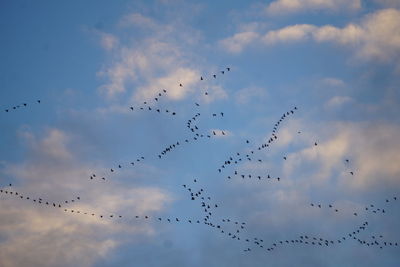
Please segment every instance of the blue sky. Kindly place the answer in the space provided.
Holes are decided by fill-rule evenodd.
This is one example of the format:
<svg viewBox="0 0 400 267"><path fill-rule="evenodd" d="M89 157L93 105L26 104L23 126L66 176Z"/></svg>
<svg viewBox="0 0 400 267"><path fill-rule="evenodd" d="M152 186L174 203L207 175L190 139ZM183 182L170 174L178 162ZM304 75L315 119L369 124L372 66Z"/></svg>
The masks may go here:
<svg viewBox="0 0 400 267"><path fill-rule="evenodd" d="M347 0L199 1L159 0L155 1L84 1L61 2L2 1L0 11L1 48L0 53L0 117L2 137L0 141L0 188L24 195L24 200L4 192L0 193L0 266L354 266L398 266L400 237L398 226L400 193L400 144L399 95L400 59L400 5L398 0ZM204 212L199 199L192 201L188 187L198 190L213 204L211 222L224 228L224 233L203 223ZM266 249L283 240L300 240L303 235L336 241L328 246L294 243L279 246L269 253ZM368 225L355 236L371 244L376 237L383 246L361 244L351 239L339 244L337 240L353 232L367 220ZM275 123L289 110L295 111L280 123L276 140L266 149L257 150L258 146L268 142ZM187 121L197 114L198 138L186 127ZM243 160L218 171L223 163L238 152ZM234 240L226 234L236 232L236 221L246 225L239 233L241 240ZM62 209L31 201L40 198L51 203L63 203ZM167 147L179 141L180 145L159 159L158 155ZM263 239L263 248L244 239ZM140 110L145 100L153 111ZM251 174L252 178L241 179L240 174ZM269 175L274 179L256 179Z"/></svg>

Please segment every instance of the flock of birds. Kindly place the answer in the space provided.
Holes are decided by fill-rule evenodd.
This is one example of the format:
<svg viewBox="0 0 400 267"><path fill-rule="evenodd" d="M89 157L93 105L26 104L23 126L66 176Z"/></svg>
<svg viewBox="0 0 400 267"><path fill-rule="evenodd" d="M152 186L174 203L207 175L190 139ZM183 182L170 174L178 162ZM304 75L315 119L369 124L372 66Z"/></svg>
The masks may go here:
<svg viewBox="0 0 400 267"><path fill-rule="evenodd" d="M117 222L127 222L133 220L139 220L156 223L173 223L202 224L232 240L243 243L244 252L250 252L257 248L270 252L282 247L291 245L330 246L339 245L352 240L362 245L379 247L381 249L388 246L399 246L396 241L384 239L383 235L373 235L369 238L364 238L360 235L366 232L369 225L368 220L350 231L334 238L327 238L303 233L292 239L279 240L274 242L267 242L265 237L249 235L248 223L227 217L222 205L214 201L211 195L207 193L205 186L200 186L200 180L197 178L181 186L187 193L188 201L195 202L199 209L198 218L185 218L181 216L171 216L163 217L139 214L135 215L110 214L74 208L73 204L84 200L79 196L66 200L53 201L45 197L33 196L14 190L12 184L0 188L0 194L31 202L41 206L60 210L66 213L83 215L96 218L100 220L113 220ZM279 139L278 132L283 123L300 110L296 106L284 112L275 123L268 138L256 146L249 139L244 141L245 147L244 151L237 151L227 157L217 170L218 174L240 166L244 163L251 162L258 164L264 164L261 151L268 149ZM201 118L210 119L224 119L225 111L212 112L208 114L201 113L198 109L186 122L186 127L191 136L167 145L158 152L150 156L160 160L178 148L203 139L211 139L216 137L228 135L228 131L220 130L205 130L201 131L199 122ZM175 116L177 112L170 109L157 107L159 103L166 98L168 91L164 89L158 92L151 100L145 101L140 105L128 107L131 112L142 111L154 112L159 114L163 113ZM89 181L108 181L110 176L125 168L137 166L148 158L141 155L131 161L118 163L99 174L94 172L89 176ZM242 179L267 180L280 182L281 178L268 173L245 173L235 168L226 178L231 181L235 176ZM385 200L384 205L369 204L365 206L363 210L355 210L351 212L354 216L358 216L362 213L384 214L388 212L390 208L389 204L396 202L398 197L394 196ZM310 203L311 208L322 209L326 208L336 213L341 213L342 209L333 204L314 203ZM7 113L14 110L29 107L28 103L24 103L5 109ZM198 80L203 81L209 79L216 79L220 74L214 74L209 77L200 76ZM223 75L232 70L229 66L218 72ZM289 155L285 155L282 160L286 161L290 159ZM314 141L311 145L318 148L318 142ZM194 108L200 107L200 103L194 102ZM204 96L209 96L209 92L205 89ZM350 159L344 159L346 164L350 163ZM177 86L184 87L183 83L178 83ZM354 176L354 169L348 172ZM41 104L40 99L34 103ZM301 130L296 133L301 134Z"/></svg>
<svg viewBox="0 0 400 267"><path fill-rule="evenodd" d="M23 102L25 103L22 103L18 105L4 109L4 111L8 113L9 112L22 108L26 108L28 107L28 103L27 102ZM41 100L38 100L34 103L40 104L41 102Z"/></svg>

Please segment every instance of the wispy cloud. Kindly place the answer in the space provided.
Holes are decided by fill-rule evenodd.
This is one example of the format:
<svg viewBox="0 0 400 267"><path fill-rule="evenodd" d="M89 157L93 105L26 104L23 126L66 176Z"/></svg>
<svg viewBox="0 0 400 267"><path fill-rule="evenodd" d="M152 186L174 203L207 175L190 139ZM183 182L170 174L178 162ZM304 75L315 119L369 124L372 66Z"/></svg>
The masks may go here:
<svg viewBox="0 0 400 267"><path fill-rule="evenodd" d="M357 10L361 9L361 0L277 0L272 2L267 6L266 10L268 14L273 15L277 15L297 13L301 12L326 10L338 12L338 11L342 11Z"/></svg>
<svg viewBox="0 0 400 267"><path fill-rule="evenodd" d="M163 89L168 90L167 97L172 100L178 100L186 96L191 90L191 86L198 82L200 76L198 70L189 64L187 58L187 50L186 45L190 45L196 42L198 36L195 31L183 30L185 26L181 25L177 22L162 24L151 18L138 13L133 13L123 17L119 23L121 27L129 31L130 27L142 28L146 30L145 35L140 41L136 41L133 45L120 45L119 48L112 52L113 61L107 65L98 73L100 77L104 78L109 81L100 87L100 91L104 92L110 98L115 97L124 93L132 93L132 100L137 101L140 99L153 97L155 93ZM135 89L128 89L129 87L133 87ZM179 86L181 84L185 85L183 87Z"/></svg>
<svg viewBox="0 0 400 267"><path fill-rule="evenodd" d="M245 31L247 32L242 32L234 34L232 37L227 38L220 41L220 45L228 50L229 52L234 53L239 53L248 45L255 41L260 37L258 33L251 31Z"/></svg>

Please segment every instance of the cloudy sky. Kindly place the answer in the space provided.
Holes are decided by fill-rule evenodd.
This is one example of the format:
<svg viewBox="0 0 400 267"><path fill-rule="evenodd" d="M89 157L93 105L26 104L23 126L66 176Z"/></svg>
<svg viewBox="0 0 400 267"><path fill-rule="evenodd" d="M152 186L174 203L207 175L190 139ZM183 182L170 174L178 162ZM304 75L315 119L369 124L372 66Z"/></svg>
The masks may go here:
<svg viewBox="0 0 400 267"><path fill-rule="evenodd" d="M337 266L399 266L400 232L398 225L400 212L400 0L291 0L245 1L122 0L108 1L36 1L8 0L0 3L0 108L1 137L0 142L0 250L0 266ZM210 197L212 215L209 220L215 227L203 224L204 213L200 197L192 201L188 187L195 191L203 189L202 197ZM268 148L256 149L268 141L275 124L286 111L294 110L280 123L274 140ZM298 242L305 236L323 238L321 246ZM189 119L198 127L199 138L186 127ZM220 168L230 156L243 161ZM162 150L179 141L180 145L163 155ZM348 235L359 228L356 238L366 242L362 244ZM261 239L263 248L254 243L254 238ZM228 233L236 233L241 240L233 239ZM51 203L63 203L60 209ZM334 241L326 247L325 240ZM336 242L345 236L347 241Z"/></svg>

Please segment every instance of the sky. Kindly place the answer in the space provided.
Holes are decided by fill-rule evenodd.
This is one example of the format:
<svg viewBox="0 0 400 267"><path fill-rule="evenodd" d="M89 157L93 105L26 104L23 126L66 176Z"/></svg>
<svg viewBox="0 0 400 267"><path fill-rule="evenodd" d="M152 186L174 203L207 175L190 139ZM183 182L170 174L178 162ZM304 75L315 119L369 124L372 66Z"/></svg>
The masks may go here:
<svg viewBox="0 0 400 267"><path fill-rule="evenodd" d="M0 125L0 256L0 266L292 266L400 266L400 231L400 116L400 2L396 0L306 0L230 1L137 0L39 1L6 0L0 2ZM305 244L305 237L323 238L322 245ZM205 225L203 200L212 214ZM201 194L192 201L188 188ZM274 141L268 143L278 120ZM53 207L52 203L61 203L63 207ZM353 236L367 243L361 245ZM169 152L162 151L173 144ZM381 245L366 245L375 241ZM263 143L270 146L258 149Z"/></svg>

